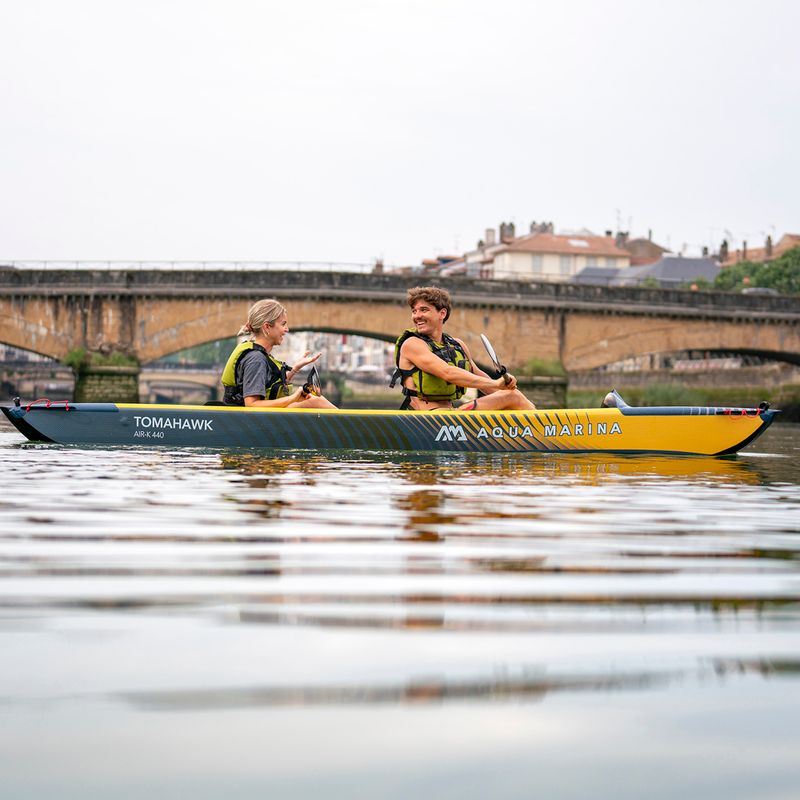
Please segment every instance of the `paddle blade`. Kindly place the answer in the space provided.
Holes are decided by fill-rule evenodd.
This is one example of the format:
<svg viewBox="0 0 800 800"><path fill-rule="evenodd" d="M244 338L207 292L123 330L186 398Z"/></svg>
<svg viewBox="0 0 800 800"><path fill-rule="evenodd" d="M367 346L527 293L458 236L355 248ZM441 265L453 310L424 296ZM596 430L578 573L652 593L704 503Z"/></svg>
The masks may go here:
<svg viewBox="0 0 800 800"><path fill-rule="evenodd" d="M315 366L312 366L309 376L309 381L312 387L314 395L321 396L321 380L318 372Z"/></svg>
<svg viewBox="0 0 800 800"><path fill-rule="evenodd" d="M508 375L506 367L501 364L492 345L485 334L481 334L480 337L488 354L500 376L502 376L507 386L511 381Z"/></svg>
<svg viewBox="0 0 800 800"><path fill-rule="evenodd" d="M319 374L315 366L309 372L308 380L303 384L303 390L305 394L313 394L317 396L321 396L321 382Z"/></svg>
<svg viewBox="0 0 800 800"><path fill-rule="evenodd" d="M488 338L485 334L481 334L480 337L483 344L490 358L495 365L496 369L501 370L501 365L494 349Z"/></svg>

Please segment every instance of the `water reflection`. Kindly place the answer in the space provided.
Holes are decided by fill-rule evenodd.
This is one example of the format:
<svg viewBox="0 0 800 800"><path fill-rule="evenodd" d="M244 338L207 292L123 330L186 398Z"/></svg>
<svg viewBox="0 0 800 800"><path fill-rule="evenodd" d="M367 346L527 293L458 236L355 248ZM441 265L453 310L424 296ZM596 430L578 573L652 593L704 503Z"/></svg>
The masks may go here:
<svg viewBox="0 0 800 800"><path fill-rule="evenodd" d="M135 692L118 695L116 699L149 711L206 711L241 708L290 706L408 704L442 703L467 700L516 701L542 700L548 694L564 692L603 692L625 690L645 690L681 682L688 677L722 677L730 673L768 677L800 673L800 660L738 659L711 659L692 669L657 669L633 671L616 674L551 674L540 665L520 669L499 669L490 675L460 680L420 679L401 684L322 685L312 686L255 686L225 689L216 688L151 692Z"/></svg>
<svg viewBox="0 0 800 800"><path fill-rule="evenodd" d="M344 469L354 473L379 467L386 477L426 486L437 486L444 482L479 479L481 483L501 484L521 480L552 479L570 479L580 483L600 483L607 479L622 476L647 480L655 477L677 479L702 478L712 481L727 481L752 484L760 481L759 470L764 466L762 462L735 456L720 458L693 456L682 457L587 454L543 455L527 458L512 454L489 454L475 453L453 454L430 453L422 454L388 454L344 452L332 454L286 453L282 451L260 451L244 453L226 453L220 456L220 467L250 477L264 477L264 482L252 486L266 487L270 476L292 474L310 477Z"/></svg>

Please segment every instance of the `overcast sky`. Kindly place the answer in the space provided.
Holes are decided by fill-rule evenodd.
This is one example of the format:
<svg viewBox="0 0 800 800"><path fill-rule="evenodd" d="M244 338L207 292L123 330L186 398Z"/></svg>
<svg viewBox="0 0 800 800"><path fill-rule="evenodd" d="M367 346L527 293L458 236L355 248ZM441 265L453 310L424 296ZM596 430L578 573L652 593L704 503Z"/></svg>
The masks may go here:
<svg viewBox="0 0 800 800"><path fill-rule="evenodd" d="M195 0L0 0L0 259L118 259L285 260L417 263L425 257L471 249L487 227L511 220L525 232L532 220L552 220L558 229L629 229L676 250L718 245L726 230L755 247L769 233L800 232L800 49L797 44L800 4L791 0L631 0L383 0L228 0L213 3Z"/></svg>

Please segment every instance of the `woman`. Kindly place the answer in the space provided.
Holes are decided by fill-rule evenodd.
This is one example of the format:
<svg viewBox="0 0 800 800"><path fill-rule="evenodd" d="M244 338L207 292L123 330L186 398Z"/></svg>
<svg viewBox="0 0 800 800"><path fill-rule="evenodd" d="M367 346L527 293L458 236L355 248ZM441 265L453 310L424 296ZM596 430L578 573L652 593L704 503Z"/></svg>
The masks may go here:
<svg viewBox="0 0 800 800"><path fill-rule="evenodd" d="M266 299L257 302L249 309L247 322L239 331L238 336L249 335L249 339L237 345L231 354L222 375L225 404L252 407L293 408L336 408L323 396L305 392L302 386L295 390L290 383L299 370L319 359L321 353L313 354L309 351L292 367L271 356L272 348L281 344L289 331L286 309L274 299Z"/></svg>

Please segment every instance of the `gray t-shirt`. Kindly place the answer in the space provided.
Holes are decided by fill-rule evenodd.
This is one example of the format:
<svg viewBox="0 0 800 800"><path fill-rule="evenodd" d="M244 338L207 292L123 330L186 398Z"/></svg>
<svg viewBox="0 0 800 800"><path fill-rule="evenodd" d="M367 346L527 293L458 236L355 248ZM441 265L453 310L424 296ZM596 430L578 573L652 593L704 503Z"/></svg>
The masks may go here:
<svg viewBox="0 0 800 800"><path fill-rule="evenodd" d="M256 351L244 358L242 365L242 391L243 397L256 396L262 399L265 397L265 387L273 381L268 380L272 371L270 362L261 354Z"/></svg>

